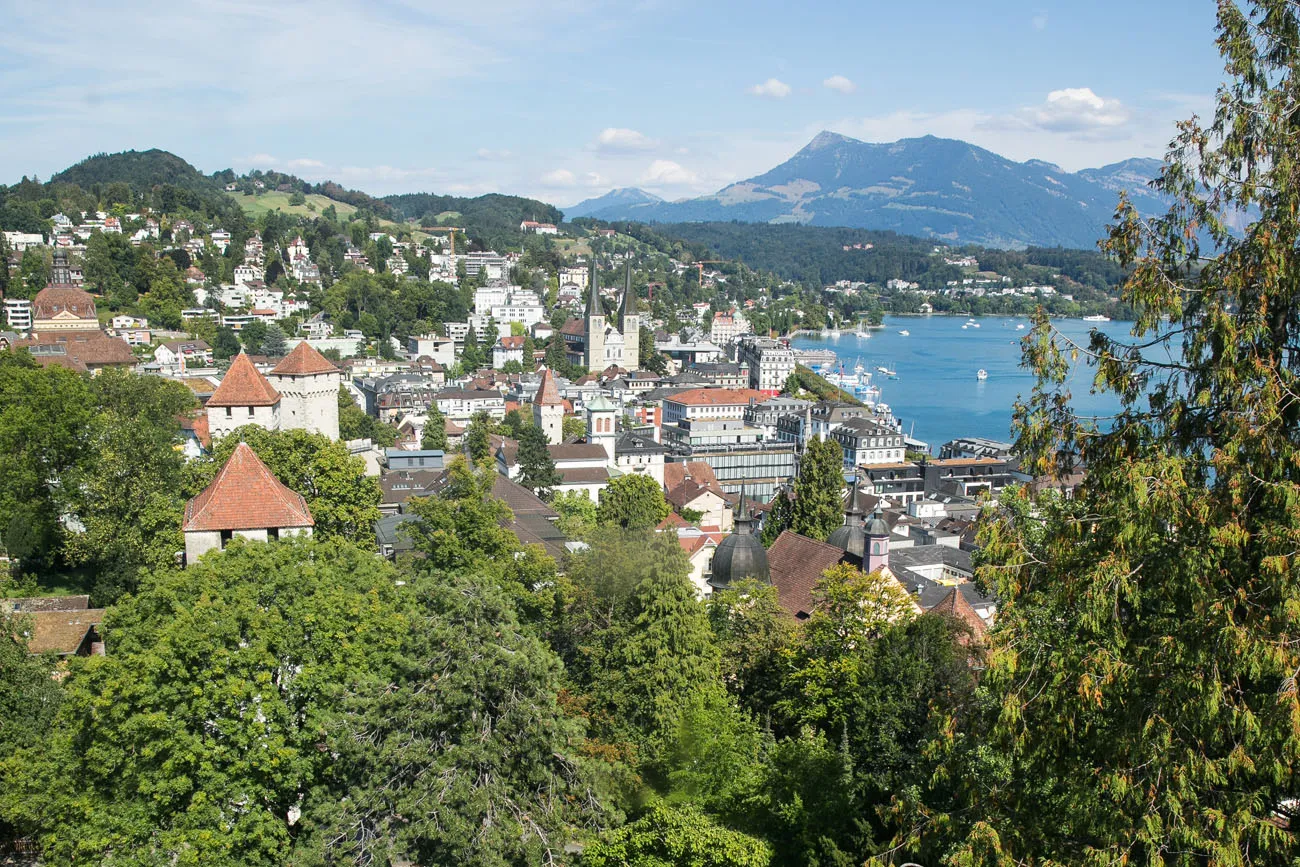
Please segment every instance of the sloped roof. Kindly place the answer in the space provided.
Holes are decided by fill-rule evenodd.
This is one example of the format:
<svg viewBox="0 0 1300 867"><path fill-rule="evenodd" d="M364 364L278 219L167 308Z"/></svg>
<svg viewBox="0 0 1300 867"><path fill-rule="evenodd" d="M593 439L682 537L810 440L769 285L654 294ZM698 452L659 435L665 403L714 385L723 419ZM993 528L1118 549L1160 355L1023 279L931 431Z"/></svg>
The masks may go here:
<svg viewBox="0 0 1300 867"><path fill-rule="evenodd" d="M303 496L281 484L246 443L241 442L208 487L187 504L182 528L183 532L311 527L315 524Z"/></svg>
<svg viewBox="0 0 1300 867"><path fill-rule="evenodd" d="M337 367L304 340L302 341L271 371L272 375L312 375L339 372Z"/></svg>
<svg viewBox="0 0 1300 867"><path fill-rule="evenodd" d="M804 619L812 613L814 587L825 571L839 563L847 554L837 547L786 530L780 534L767 551L771 582L777 589L779 602L788 613L797 618Z"/></svg>
<svg viewBox="0 0 1300 867"><path fill-rule="evenodd" d="M712 467L705 461L693 461L679 462L675 461L664 464L664 486L668 489L676 487L688 478L694 479L707 485L720 486Z"/></svg>
<svg viewBox="0 0 1300 867"><path fill-rule="evenodd" d="M111 365L132 366L139 363L128 344L120 338L107 336L102 331L90 331L48 332L13 344L19 348L27 348L37 363L43 366L56 365L80 371Z"/></svg>
<svg viewBox="0 0 1300 867"><path fill-rule="evenodd" d="M94 296L76 286L51 284L38 292L33 301L32 311L33 319L40 320L54 319L58 314L67 312L82 320L92 320L98 323Z"/></svg>
<svg viewBox="0 0 1300 867"><path fill-rule="evenodd" d="M684 391L664 399L681 405L700 406L724 406L745 405L762 402L768 397L764 392L752 389L701 388Z"/></svg>
<svg viewBox="0 0 1300 867"><path fill-rule="evenodd" d="M986 628L983 620L957 586L949 589L940 601L928 609L928 613L939 613L954 617L967 626L971 632L970 643L978 645L983 643Z"/></svg>
<svg viewBox="0 0 1300 867"><path fill-rule="evenodd" d="M547 450L552 460L556 462L582 460L606 460L608 456L604 447L600 444L586 443L564 443L547 445Z"/></svg>
<svg viewBox="0 0 1300 867"><path fill-rule="evenodd" d="M280 401L280 394L270 383L265 376L256 369L248 356L241 351L236 357L206 406L217 407L272 406Z"/></svg>
<svg viewBox="0 0 1300 867"><path fill-rule="evenodd" d="M540 385L533 402L537 405L546 406L563 405L563 401L559 394L554 375L550 369L543 369Z"/></svg>
<svg viewBox="0 0 1300 867"><path fill-rule="evenodd" d="M40 611L28 613L22 616L30 618L30 630L27 644L29 653L35 654L51 652L60 655L76 654L86 641L88 634L102 622L104 609L84 609L69 611Z"/></svg>

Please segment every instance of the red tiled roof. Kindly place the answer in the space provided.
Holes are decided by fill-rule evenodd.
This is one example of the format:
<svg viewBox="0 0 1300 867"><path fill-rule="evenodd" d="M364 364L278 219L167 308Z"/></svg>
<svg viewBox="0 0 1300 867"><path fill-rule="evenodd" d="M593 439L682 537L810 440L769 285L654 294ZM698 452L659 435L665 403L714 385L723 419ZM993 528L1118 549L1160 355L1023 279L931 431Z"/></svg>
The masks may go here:
<svg viewBox="0 0 1300 867"><path fill-rule="evenodd" d="M569 336L580 337L585 335L585 320L578 318L570 318L562 326L560 330L560 334Z"/></svg>
<svg viewBox="0 0 1300 867"><path fill-rule="evenodd" d="M500 342L503 348L508 350L519 349L523 347L525 338L522 336L508 336L500 338Z"/></svg>
<svg viewBox="0 0 1300 867"><path fill-rule="evenodd" d="M272 375L283 375L287 376L320 374L327 373L337 373L338 369L318 351L303 340L271 371Z"/></svg>
<svg viewBox="0 0 1300 867"><path fill-rule="evenodd" d="M540 386L534 400L534 404L544 406L563 405L564 402L559 395L554 375L550 369L543 369Z"/></svg>
<svg viewBox="0 0 1300 867"><path fill-rule="evenodd" d="M207 488L187 503L182 531L204 531L313 527L314 522L303 496L281 484L246 443L241 442Z"/></svg>
<svg viewBox="0 0 1300 867"><path fill-rule="evenodd" d="M206 413L200 410L191 416L182 416L180 420L182 430L191 430L202 447L208 450L211 446L211 438L208 418Z"/></svg>
<svg viewBox="0 0 1300 867"><path fill-rule="evenodd" d="M770 396L759 390L749 389L698 388L681 392L664 398L665 402L673 402L681 405L698 406L719 406L748 405L751 401L758 402L766 400Z"/></svg>
<svg viewBox="0 0 1300 867"><path fill-rule="evenodd" d="M788 531L783 531L767 552L771 581L777 589L779 602L789 614L801 619L811 614L813 606L813 589L825 571L840 562L847 553L840 548Z"/></svg>
<svg viewBox="0 0 1300 867"><path fill-rule="evenodd" d="M32 315L35 320L53 319L58 314L66 311L75 314L78 319L98 321L94 297L84 290L65 284L51 284L37 293L33 301Z"/></svg>
<svg viewBox="0 0 1300 867"><path fill-rule="evenodd" d="M701 461L689 461L685 462L678 462L664 463L664 482L665 488L670 489L678 486L687 478L695 479L707 485L719 485L716 475L708 463Z"/></svg>
<svg viewBox="0 0 1300 867"><path fill-rule="evenodd" d="M217 407L271 406L279 402L281 396L265 377L254 367L252 362L246 354L241 352L235 358L225 376L206 405Z"/></svg>

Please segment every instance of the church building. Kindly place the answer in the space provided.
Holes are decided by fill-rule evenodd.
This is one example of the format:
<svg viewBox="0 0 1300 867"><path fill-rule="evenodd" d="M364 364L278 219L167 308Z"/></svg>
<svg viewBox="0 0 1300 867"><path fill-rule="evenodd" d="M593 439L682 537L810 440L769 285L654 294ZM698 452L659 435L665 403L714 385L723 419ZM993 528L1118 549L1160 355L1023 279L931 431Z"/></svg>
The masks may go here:
<svg viewBox="0 0 1300 867"><path fill-rule="evenodd" d="M258 371L244 352L236 356L226 374L206 405L210 434L216 439L244 425L253 424L271 430L299 429L322 434L336 441L339 437L338 396L342 373L304 340L270 372L270 379Z"/></svg>
<svg viewBox="0 0 1300 867"><path fill-rule="evenodd" d="M617 314L617 322L608 322L601 304L597 272L593 261L590 272L589 293L583 320L570 320L562 331L570 360L584 366L592 373L599 373L612 366L631 371L639 367L642 316L631 283L631 265L627 267L624 290Z"/></svg>

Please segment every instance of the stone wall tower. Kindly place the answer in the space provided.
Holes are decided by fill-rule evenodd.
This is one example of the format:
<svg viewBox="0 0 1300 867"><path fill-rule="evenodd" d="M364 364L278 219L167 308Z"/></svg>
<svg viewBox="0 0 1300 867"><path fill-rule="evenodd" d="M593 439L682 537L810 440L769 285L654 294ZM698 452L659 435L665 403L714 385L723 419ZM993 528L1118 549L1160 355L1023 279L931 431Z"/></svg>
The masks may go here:
<svg viewBox="0 0 1300 867"><path fill-rule="evenodd" d="M563 434L564 404L559 395L552 370L544 369L540 386L533 402L533 411L534 423L542 430L550 444L559 444L563 442Z"/></svg>
<svg viewBox="0 0 1300 867"><path fill-rule="evenodd" d="M638 301L631 284L631 264L629 260L626 269L625 286L619 313L619 329L624 339L624 354L622 367L629 371L634 371L640 368L639 357L641 316L639 312Z"/></svg>
<svg viewBox="0 0 1300 867"><path fill-rule="evenodd" d="M606 321L599 294L598 275L594 258L590 266L589 295L585 313L584 348L584 363L590 373L600 373L605 367L605 337Z"/></svg>
<svg viewBox="0 0 1300 867"><path fill-rule="evenodd" d="M333 440L339 440L339 422L338 395L342 379L340 370L304 340L270 372L269 379L281 396L279 428L284 430L299 429L324 435Z"/></svg>

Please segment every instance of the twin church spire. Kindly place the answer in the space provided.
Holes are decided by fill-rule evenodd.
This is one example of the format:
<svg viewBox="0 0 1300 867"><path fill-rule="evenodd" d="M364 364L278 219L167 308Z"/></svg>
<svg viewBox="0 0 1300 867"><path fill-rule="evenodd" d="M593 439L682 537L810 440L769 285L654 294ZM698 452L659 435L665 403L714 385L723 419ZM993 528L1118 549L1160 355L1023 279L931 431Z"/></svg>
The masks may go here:
<svg viewBox="0 0 1300 867"><path fill-rule="evenodd" d="M636 296L631 284L631 264L626 264L625 285L618 312L617 329L608 325L600 298L598 272L593 259L589 273L589 295L585 312L585 339L584 362L590 372L599 372L616 365L629 371L639 368L641 330L641 316Z"/></svg>

